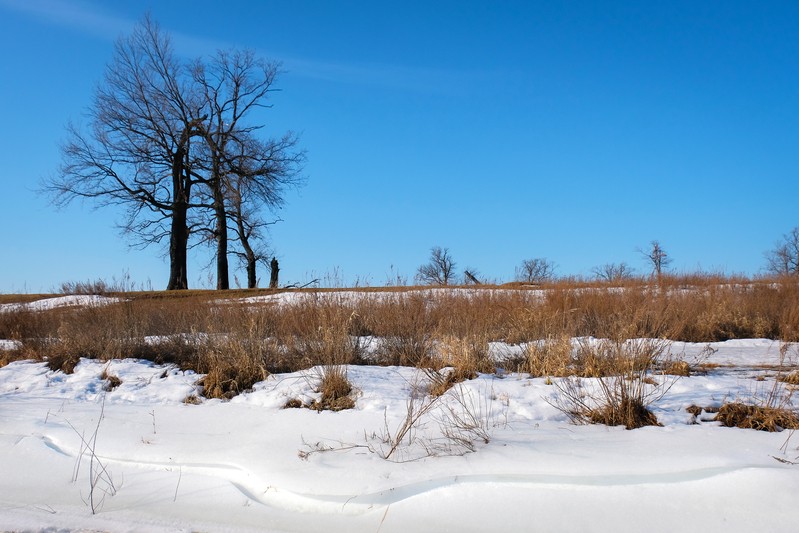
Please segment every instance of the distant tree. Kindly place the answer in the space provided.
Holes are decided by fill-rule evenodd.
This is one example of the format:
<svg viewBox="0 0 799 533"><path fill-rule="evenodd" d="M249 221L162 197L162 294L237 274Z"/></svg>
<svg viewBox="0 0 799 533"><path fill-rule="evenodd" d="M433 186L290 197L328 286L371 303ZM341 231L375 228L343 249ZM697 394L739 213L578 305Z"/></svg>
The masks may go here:
<svg viewBox="0 0 799 533"><path fill-rule="evenodd" d="M417 281L421 283L437 285L448 285L453 281L456 264L451 257L448 249L436 246L431 249L430 262L419 267L416 276Z"/></svg>
<svg viewBox="0 0 799 533"><path fill-rule="evenodd" d="M630 266L623 262L621 263L611 263L595 267L591 270L597 279L610 282L614 282L629 279L634 276L634 271Z"/></svg>
<svg viewBox="0 0 799 533"><path fill-rule="evenodd" d="M522 263L516 270L516 280L528 283L539 283L554 279L555 266L552 262L544 258L525 259Z"/></svg>
<svg viewBox="0 0 799 533"><path fill-rule="evenodd" d="M790 275L794 276L799 275L799 227L795 227L787 234L783 235L782 240L776 243L774 248L765 254L768 272L777 275Z"/></svg>
<svg viewBox="0 0 799 533"><path fill-rule="evenodd" d="M670 265L672 261L660 244L656 239L650 243L650 248L647 250L643 250L639 249L639 251L647 260L651 266L653 274L659 277L661 276L663 271Z"/></svg>

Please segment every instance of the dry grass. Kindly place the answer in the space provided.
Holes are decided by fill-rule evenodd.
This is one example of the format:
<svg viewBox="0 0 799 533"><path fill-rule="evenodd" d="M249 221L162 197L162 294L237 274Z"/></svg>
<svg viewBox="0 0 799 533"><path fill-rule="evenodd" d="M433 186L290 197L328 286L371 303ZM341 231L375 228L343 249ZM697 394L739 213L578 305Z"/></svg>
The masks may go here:
<svg viewBox="0 0 799 533"><path fill-rule="evenodd" d="M770 388L759 387L750 397L743 400L739 399L721 406L715 419L725 426L773 432L785 429L799 429L799 418L793 405L792 399L795 389L791 383L797 374L796 370L788 374L784 374L784 369L789 362L789 352L793 350L791 344L783 343L780 349L780 364L777 374Z"/></svg>
<svg viewBox="0 0 799 533"><path fill-rule="evenodd" d="M799 385L799 370L797 370L785 375L781 375L777 377L778 380L784 383L792 385Z"/></svg>
<svg viewBox="0 0 799 533"><path fill-rule="evenodd" d="M352 386L348 379L347 374L346 366L340 365L327 365L321 368L318 381L317 392L321 394L320 398L309 405L308 407L314 410L320 411L324 410L337 411L354 408L355 402L351 395L352 391Z"/></svg>
<svg viewBox="0 0 799 533"><path fill-rule="evenodd" d="M554 383L561 394L553 401L553 405L566 414L576 423L604 424L609 426L624 425L627 430L659 424L656 417L647 407L664 395L674 383L663 380L659 383L651 378L651 374L658 368L667 346L666 342L648 339L640 339L633 341L596 341L581 344L579 357L583 362L582 377L567 377ZM594 376L594 380L586 385L582 381L587 376Z"/></svg>
<svg viewBox="0 0 799 533"><path fill-rule="evenodd" d="M628 397L621 394L618 396L610 396L615 400L603 406L592 410L588 413L588 417L591 423L611 426L624 425L626 429L634 429L647 426L660 426L656 416L648 409L645 403L636 397Z"/></svg>
<svg viewBox="0 0 799 533"><path fill-rule="evenodd" d="M715 420L719 421L723 426L774 432L786 429L799 429L799 417L791 410L784 407L764 406L751 405L739 402L726 403L720 408Z"/></svg>
<svg viewBox="0 0 799 533"><path fill-rule="evenodd" d="M627 339L648 337L708 343L732 338L757 337L799 341L799 281L792 279L745 279L698 275L660 278L658 286L637 278L616 284L575 281L549 282L533 289L521 286L485 287L468 292L414 291L410 288L364 289L362 298L343 297L339 291L303 291L304 299L292 305L230 303L236 297L270 294L275 291L226 291L222 296L216 291L140 292L110 293L126 300L113 305L32 312L20 309L0 312L0 338L20 341L21 347L0 353L0 365L23 358L47 361L51 368L70 373L81 357L103 360L133 357L174 364L206 374L203 383L205 396L227 398L246 390L272 372L294 371L318 366L371 363L414 366L435 370L452 367L453 380L495 370L487 349L490 342L527 343L523 356L515 361L518 369L536 376L611 376L623 361L632 370L649 365L646 354L618 359L611 351L598 351L587 342L573 346L570 338L609 338L618 347ZM34 295L1 296L0 303L36 300ZM380 338L367 353L363 343L366 335ZM683 376L689 369L677 364L664 370Z"/></svg>
<svg viewBox="0 0 799 533"><path fill-rule="evenodd" d="M465 369L461 367L454 367L456 368L447 369L443 371L437 371L430 369L425 369L427 375L430 380L430 387L429 392L431 396L438 397L444 394L456 384L468 380L474 379L478 376L477 372L470 369Z"/></svg>
<svg viewBox="0 0 799 533"><path fill-rule="evenodd" d="M691 367L689 363L685 361L681 360L676 360L666 363L663 367L663 373L676 376L681 376L685 377L690 376L691 372Z"/></svg>
<svg viewBox="0 0 799 533"><path fill-rule="evenodd" d="M566 336L555 338L550 338L537 342L528 343L525 347L523 362L517 369L528 373L533 377L542 377L546 376L561 377L573 375L575 371L573 364L573 348L571 338Z"/></svg>
<svg viewBox="0 0 799 533"><path fill-rule="evenodd" d="M109 392L114 390L122 384L122 380L118 376L111 374L108 370L108 366L106 366L101 374L100 379L105 381L103 388L104 391Z"/></svg>

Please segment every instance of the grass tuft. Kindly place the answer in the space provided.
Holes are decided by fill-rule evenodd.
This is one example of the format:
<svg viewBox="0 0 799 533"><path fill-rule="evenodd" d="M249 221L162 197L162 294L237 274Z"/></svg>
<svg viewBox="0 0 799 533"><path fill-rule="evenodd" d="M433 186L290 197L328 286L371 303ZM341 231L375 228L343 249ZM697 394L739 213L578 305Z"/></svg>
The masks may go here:
<svg viewBox="0 0 799 533"><path fill-rule="evenodd" d="M309 405L309 408L319 411L325 410L338 411L353 408L355 404L354 400L351 396L352 390L352 386L348 380L346 366L340 365L325 365L320 371L319 380L317 388L317 392L321 394L320 398Z"/></svg>
<svg viewBox="0 0 799 533"><path fill-rule="evenodd" d="M642 399L638 397L631 398L626 397L616 401L611 401L600 407L589 411L587 416L591 423L612 426L624 425L627 430L648 426L661 426L656 417L647 407Z"/></svg>
<svg viewBox="0 0 799 533"><path fill-rule="evenodd" d="M777 432L786 429L799 429L799 419L795 413L789 409L782 407L748 405L740 402L733 402L722 405L716 416L715 420L720 422L723 426L772 432Z"/></svg>
<svg viewBox="0 0 799 533"><path fill-rule="evenodd" d="M103 387L103 391L110 392L117 388L122 384L122 380L117 376L109 373L108 365L107 364L100 376L100 379L106 381Z"/></svg>
<svg viewBox="0 0 799 533"><path fill-rule="evenodd" d="M799 370L796 370L786 375L781 375L777 377L778 380L784 383L791 385L799 385Z"/></svg>
<svg viewBox="0 0 799 533"><path fill-rule="evenodd" d="M426 369L426 374L431 381L430 392L431 396L438 397L444 394L456 384L468 380L474 379L478 376L477 372L471 369L462 367L454 367L456 368L447 369L443 371L435 371L430 369Z"/></svg>

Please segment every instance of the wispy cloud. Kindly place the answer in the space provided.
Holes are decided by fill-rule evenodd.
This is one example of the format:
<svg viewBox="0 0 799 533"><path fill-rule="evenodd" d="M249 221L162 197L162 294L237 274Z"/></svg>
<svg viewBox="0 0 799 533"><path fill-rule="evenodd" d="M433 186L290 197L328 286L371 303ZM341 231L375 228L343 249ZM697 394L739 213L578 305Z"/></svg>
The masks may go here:
<svg viewBox="0 0 799 533"><path fill-rule="evenodd" d="M379 87L388 87L401 90L441 93L448 93L465 88L479 80L489 78L487 73L383 64L363 64L317 61L313 59L276 55L270 50L258 50L263 56L280 60L290 75L322 81ZM76 0L0 0L0 8L25 14L46 23L85 33L107 41L113 41L132 30L137 21L116 15L97 4ZM216 50L231 48L235 44L172 31L163 24L163 29L169 32L179 54L191 57L213 54Z"/></svg>
<svg viewBox="0 0 799 533"><path fill-rule="evenodd" d="M26 14L47 23L70 28L105 39L115 39L121 34L130 30L135 21L99 11L96 7L77 1L66 2L61 0L0 0L0 7L8 10Z"/></svg>
<svg viewBox="0 0 799 533"><path fill-rule="evenodd" d="M321 62L298 58L283 58L284 65L290 74L323 81L380 87L390 87L395 89L419 92L448 93L459 92L476 84L493 78L487 71L475 70L461 70L441 68L429 68L414 66L405 66L389 64L364 64Z"/></svg>

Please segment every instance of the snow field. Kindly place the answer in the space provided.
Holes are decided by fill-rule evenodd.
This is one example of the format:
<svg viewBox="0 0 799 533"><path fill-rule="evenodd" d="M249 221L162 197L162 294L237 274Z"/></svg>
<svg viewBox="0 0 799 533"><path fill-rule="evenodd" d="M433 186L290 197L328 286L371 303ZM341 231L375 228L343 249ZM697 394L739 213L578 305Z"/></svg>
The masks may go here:
<svg viewBox="0 0 799 533"><path fill-rule="evenodd" d="M355 389L355 409L334 413L282 408L288 399L314 400L317 369L272 376L227 403L214 399L195 406L181 403L197 390L198 374L136 360L101 362L83 359L72 375L49 371L43 363L15 362L0 369L0 459L0 527L5 530L176 531L482 531L499 528L510 531L701 531L793 531L799 514L794 502L799 484L798 467L774 459L797 460L799 440L789 432L773 433L723 428L712 422L693 423L687 405L719 405L726 399L751 396L774 381L756 382L754 367L770 364L779 354L778 342L754 340L716 343L710 360L733 362L750 370L718 368L706 374L680 378L652 408L663 426L627 431L618 427L574 425L548 402L558 391L544 379L515 375L484 375L456 386L416 425L412 442L403 442L392 461L384 459L385 438L402 425L419 372L407 367L348 366L348 376ZM447 406L458 408L460 397L491 435L488 443L475 440L476 453L464 453L445 438ZM112 478L116 494L106 495L95 516L88 505L90 455L81 442L97 430L95 453ZM673 344L671 348L687 354L707 352L704 345ZM104 391L103 370L123 381L115 390ZM97 496L110 490L97 484Z"/></svg>

